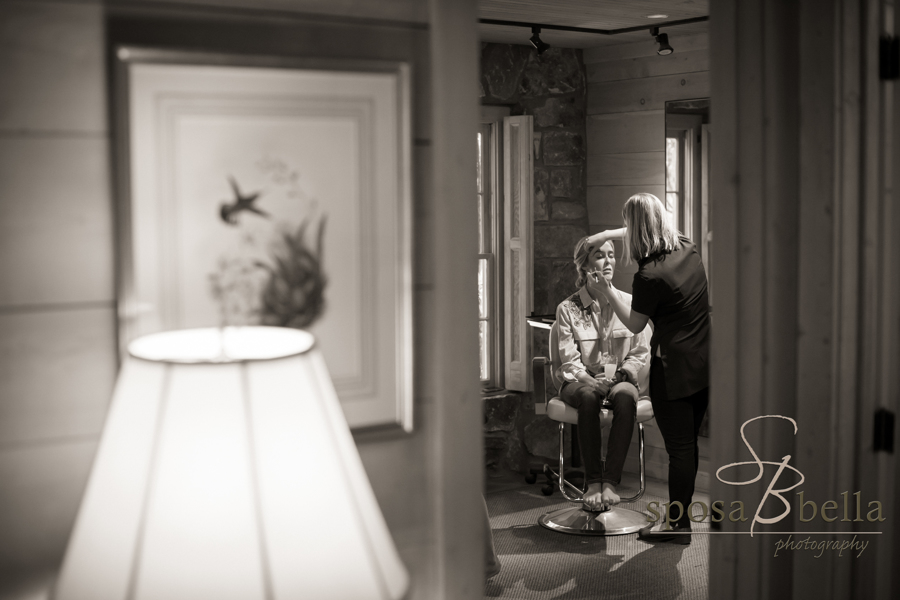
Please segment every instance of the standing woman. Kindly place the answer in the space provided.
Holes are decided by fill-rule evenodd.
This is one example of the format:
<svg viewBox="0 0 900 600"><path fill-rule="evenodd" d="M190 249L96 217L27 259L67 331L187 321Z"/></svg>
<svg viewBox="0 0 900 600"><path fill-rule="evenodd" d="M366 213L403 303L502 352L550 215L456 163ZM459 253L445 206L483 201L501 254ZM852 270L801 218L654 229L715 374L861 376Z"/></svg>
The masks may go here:
<svg viewBox="0 0 900 600"><path fill-rule="evenodd" d="M698 432L708 405L710 326L707 280L703 264L694 244L674 228L661 201L652 194L640 193L629 198L623 209L625 229L605 231L590 237L590 244L601 244L610 239L624 239L626 264L630 259L638 263L639 269L633 280L632 299L630 307L620 300L611 284L602 277L592 277L587 285L607 298L622 323L634 333L641 331L650 319L655 329L651 341L650 394L653 410L669 456L669 489L672 529L667 531L665 519L639 530L640 539L690 544L691 535L681 535L691 531L688 509L691 503L699 461ZM683 507L680 516L675 501Z"/></svg>

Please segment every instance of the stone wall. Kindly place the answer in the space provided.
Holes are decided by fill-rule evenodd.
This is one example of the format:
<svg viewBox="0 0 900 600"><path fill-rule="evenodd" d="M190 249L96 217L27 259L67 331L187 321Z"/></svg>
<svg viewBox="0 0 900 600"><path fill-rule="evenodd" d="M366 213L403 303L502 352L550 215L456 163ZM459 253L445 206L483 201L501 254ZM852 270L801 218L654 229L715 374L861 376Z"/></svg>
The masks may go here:
<svg viewBox="0 0 900 600"><path fill-rule="evenodd" d="M482 104L509 106L511 115L534 115L534 311L538 314L554 313L558 303L574 291L575 270L570 261L576 240L588 233L588 217L586 199L586 76L581 50L552 48L539 56L531 46L482 43L481 64ZM509 392L485 398L485 442L486 468L489 476L510 471L522 472L558 455L557 425L545 417L535 415L533 395ZM535 355L548 356L546 330L533 330Z"/></svg>
<svg viewBox="0 0 900 600"><path fill-rule="evenodd" d="M571 264L572 251L577 240L588 233L588 218L586 196L586 110L586 75L581 50L551 48L540 56L528 45L482 44L481 65L482 105L509 105L512 115L531 114L534 118L534 311L539 314L553 313L558 303L574 290L574 268Z"/></svg>

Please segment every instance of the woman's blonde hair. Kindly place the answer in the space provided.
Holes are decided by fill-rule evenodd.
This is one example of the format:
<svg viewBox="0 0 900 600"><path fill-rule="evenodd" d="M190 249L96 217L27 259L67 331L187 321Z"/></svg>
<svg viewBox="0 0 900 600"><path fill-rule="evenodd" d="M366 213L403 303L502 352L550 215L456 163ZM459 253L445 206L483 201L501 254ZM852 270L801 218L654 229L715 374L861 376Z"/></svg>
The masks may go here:
<svg viewBox="0 0 900 600"><path fill-rule="evenodd" d="M629 198L625 204L622 212L626 228L624 257L626 265L630 260L638 261L647 256L661 252L673 251L678 245L679 232L671 223L671 219L663 204L655 195L647 193L638 193Z"/></svg>
<svg viewBox="0 0 900 600"><path fill-rule="evenodd" d="M588 237L582 237L576 244L574 251L573 262L577 270L576 287L579 289L586 284L586 273L585 268L589 255L590 247L587 245Z"/></svg>

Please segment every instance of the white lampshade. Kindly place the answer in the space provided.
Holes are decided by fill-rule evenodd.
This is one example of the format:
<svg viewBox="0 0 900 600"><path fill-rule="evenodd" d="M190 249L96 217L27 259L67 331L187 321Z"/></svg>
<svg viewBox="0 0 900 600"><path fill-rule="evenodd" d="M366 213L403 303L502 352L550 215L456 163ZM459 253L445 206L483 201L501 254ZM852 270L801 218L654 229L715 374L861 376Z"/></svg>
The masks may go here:
<svg viewBox="0 0 900 600"><path fill-rule="evenodd" d="M177 600L398 599L407 591L408 578L365 473L326 368L310 333L270 326L223 329L199 329L155 334L133 341L119 377L98 452L54 592L57 600Z"/></svg>

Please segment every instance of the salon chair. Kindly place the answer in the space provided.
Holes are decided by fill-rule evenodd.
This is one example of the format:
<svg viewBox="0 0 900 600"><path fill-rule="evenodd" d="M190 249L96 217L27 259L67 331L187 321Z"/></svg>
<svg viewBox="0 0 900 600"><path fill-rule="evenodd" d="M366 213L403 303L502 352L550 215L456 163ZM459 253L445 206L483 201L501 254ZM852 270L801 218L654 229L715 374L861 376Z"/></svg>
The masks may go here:
<svg viewBox="0 0 900 600"><path fill-rule="evenodd" d="M562 382L558 380L556 373L561 364L559 356L557 326L554 322L550 329L549 349L551 358L539 357L533 358L533 365L536 402L544 400L548 417L558 423L559 437L559 462L558 473L550 465L544 465L544 471L550 478L558 483L559 490L567 500L578 505L560 509L540 516L539 524L551 530L578 535L620 535L634 533L649 523L645 514L618 505L604 511L597 512L583 509L581 501L584 491L565 479L565 424L578 425L578 410L568 405L557 396L547 398L545 379L546 367L550 365L550 379L557 391L561 388ZM648 397L640 397L637 406L636 417L639 439L640 488L637 494L631 497L622 497L621 503L635 502L643 496L645 489L645 468L643 423L653 418L651 402ZM613 415L608 406L604 404L600 416L602 428L608 429L612 422ZM649 359L639 374L639 379L646 379L649 374ZM579 450L572 448L573 454Z"/></svg>

